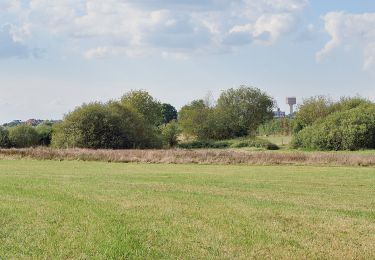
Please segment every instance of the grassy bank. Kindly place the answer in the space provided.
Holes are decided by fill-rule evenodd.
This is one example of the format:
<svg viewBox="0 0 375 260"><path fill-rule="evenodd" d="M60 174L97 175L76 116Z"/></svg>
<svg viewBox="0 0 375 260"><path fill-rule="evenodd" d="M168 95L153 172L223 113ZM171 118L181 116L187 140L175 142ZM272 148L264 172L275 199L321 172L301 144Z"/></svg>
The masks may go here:
<svg viewBox="0 0 375 260"><path fill-rule="evenodd" d="M91 161L149 163L184 164L236 164L259 165L310 165L333 166L375 166L375 152L371 151L367 152L313 152L291 151L249 151L242 149L209 149L187 150L180 149L172 150L100 150L78 149L61 149L38 148L34 149L0 149L0 159L27 159L50 160L72 160Z"/></svg>
<svg viewBox="0 0 375 260"><path fill-rule="evenodd" d="M375 243L375 173L373 168L364 168L273 166L153 165L91 162L21 161L0 161L0 259L38 258L61 259L155 258L172 259L247 259L251 258L300 259L310 258L331 259L368 259L375 258L373 247Z"/></svg>

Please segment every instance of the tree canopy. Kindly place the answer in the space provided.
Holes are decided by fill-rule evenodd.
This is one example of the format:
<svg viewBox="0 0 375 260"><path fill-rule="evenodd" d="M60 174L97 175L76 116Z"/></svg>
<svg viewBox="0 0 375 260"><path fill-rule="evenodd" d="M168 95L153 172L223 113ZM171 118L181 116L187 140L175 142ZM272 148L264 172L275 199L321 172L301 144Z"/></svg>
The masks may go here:
<svg viewBox="0 0 375 260"><path fill-rule="evenodd" d="M166 124L172 121L173 120L177 120L178 115L177 111L175 107L169 104L163 102L162 107L163 123Z"/></svg>
<svg viewBox="0 0 375 260"><path fill-rule="evenodd" d="M134 108L138 113L140 113L149 124L154 126L158 126L163 123L162 104L157 100L150 95L147 91L141 90L132 90L124 95L121 100L121 103L126 106Z"/></svg>
<svg viewBox="0 0 375 260"><path fill-rule="evenodd" d="M37 132L34 127L26 125L21 125L9 128L9 138L10 144L12 147L21 148L31 147L39 145L39 136Z"/></svg>
<svg viewBox="0 0 375 260"><path fill-rule="evenodd" d="M61 124L56 125L53 137L53 144L58 147L74 147L100 149L105 149L110 148L114 149L127 148L151 148L158 145L156 134L137 111L130 107L122 105L116 102L111 102L106 104L96 103L85 104L67 115Z"/></svg>
<svg viewBox="0 0 375 260"><path fill-rule="evenodd" d="M250 87L243 86L237 89L229 89L221 94L215 106L210 107L202 100L197 100L183 107L179 114L179 121L184 134L196 136L200 139L223 139L244 136L250 134L254 134L260 124L272 118L272 110L274 106L274 100L259 89Z"/></svg>

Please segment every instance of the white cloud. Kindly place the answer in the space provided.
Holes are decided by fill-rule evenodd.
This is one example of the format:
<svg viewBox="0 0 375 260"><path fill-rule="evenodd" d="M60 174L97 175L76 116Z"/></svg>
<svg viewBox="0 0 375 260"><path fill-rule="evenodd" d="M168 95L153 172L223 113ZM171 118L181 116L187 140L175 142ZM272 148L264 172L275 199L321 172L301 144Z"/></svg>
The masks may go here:
<svg viewBox="0 0 375 260"><path fill-rule="evenodd" d="M323 18L325 25L325 29L331 38L329 42L327 42L323 49L316 54L317 61L321 61L326 56L334 50L340 47L357 46L363 50L364 60L364 69L369 69L375 65L375 13L351 14L343 12L332 12L327 14Z"/></svg>
<svg viewBox="0 0 375 260"><path fill-rule="evenodd" d="M241 34L245 33L250 34L249 41L254 41L258 43L265 44L273 44L279 39L281 35L287 32L294 26L295 22L295 18L292 14L285 13L281 14L271 14L263 15L258 18L255 23L250 23L243 25L236 25L230 30L229 35L233 37L233 35L237 34Z"/></svg>
<svg viewBox="0 0 375 260"><path fill-rule="evenodd" d="M16 20L17 28L13 31L17 38L22 41L33 34L46 37L57 37L63 41L72 42L83 52L86 58L104 57L110 55L125 55L136 56L146 53L157 53L162 56L175 57L185 57L193 53L199 53L216 52L243 44L249 44L253 42L266 45L273 44L281 37L291 31L308 2L307 0L173 0L56 0L24 0L22 5L19 0L10 1L5 0L4 9L19 8L16 16L12 17ZM11 3L16 3L15 7L11 7Z"/></svg>
<svg viewBox="0 0 375 260"><path fill-rule="evenodd" d="M8 24L1 27L0 28L0 58L26 58L30 56L38 56L38 52L40 52L36 49L32 49L27 46L20 41L17 35L17 33L12 25Z"/></svg>

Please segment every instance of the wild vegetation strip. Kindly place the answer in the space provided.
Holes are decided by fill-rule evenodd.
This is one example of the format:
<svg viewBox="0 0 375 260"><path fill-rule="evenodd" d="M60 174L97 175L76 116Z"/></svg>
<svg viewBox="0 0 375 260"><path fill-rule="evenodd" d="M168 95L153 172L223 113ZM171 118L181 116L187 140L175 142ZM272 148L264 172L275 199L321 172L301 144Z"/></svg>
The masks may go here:
<svg viewBox="0 0 375 260"><path fill-rule="evenodd" d="M171 150L102 150L80 149L71 149L31 148L29 149L0 149L0 158L7 159L26 159L49 160L70 160L93 161L118 162L131 163L155 163L178 164L236 164L259 165L305 165L338 166L364 166L375 167L375 152L313 152L291 151L248 151L239 149L197 150L169 149Z"/></svg>
<svg viewBox="0 0 375 260"><path fill-rule="evenodd" d="M127 164L95 162L60 161L2 160L0 166L0 259L237 259L259 258L264 259L375 259L373 247L375 243L375 171L371 168L355 167L267 166Z"/></svg>

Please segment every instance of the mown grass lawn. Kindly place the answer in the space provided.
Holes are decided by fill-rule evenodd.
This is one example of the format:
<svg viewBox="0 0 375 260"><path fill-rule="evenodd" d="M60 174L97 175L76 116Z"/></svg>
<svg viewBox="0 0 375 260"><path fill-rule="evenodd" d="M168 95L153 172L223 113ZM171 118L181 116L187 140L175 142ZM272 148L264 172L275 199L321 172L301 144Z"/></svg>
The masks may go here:
<svg viewBox="0 0 375 260"><path fill-rule="evenodd" d="M0 161L0 259L37 258L54 259L58 258L83 259L127 258L202 259L295 258L350 259L355 258L370 259L375 257L375 168L348 168L252 166L157 165L141 164L122 164L93 162L15 161Z"/></svg>

